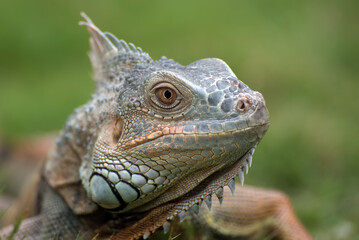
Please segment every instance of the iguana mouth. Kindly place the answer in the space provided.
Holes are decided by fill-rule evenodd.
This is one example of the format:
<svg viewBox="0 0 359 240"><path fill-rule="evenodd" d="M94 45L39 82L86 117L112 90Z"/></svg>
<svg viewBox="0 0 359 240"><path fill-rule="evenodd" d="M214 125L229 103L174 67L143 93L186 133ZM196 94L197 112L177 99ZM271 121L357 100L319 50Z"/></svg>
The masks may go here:
<svg viewBox="0 0 359 240"><path fill-rule="evenodd" d="M183 134L185 127L179 126L169 130L162 131L162 135L158 134L152 139L144 141L140 149L136 148L132 148L124 155L120 152L112 152L104 153L99 150L95 150L93 162L94 171L90 179L90 186L92 190L92 199L103 207L112 211L127 211L130 209L147 210L174 199L192 190L196 185L212 175L218 170L226 168L239 160L235 158L235 154L243 156L248 153L246 149L251 149L261 138L256 131L257 128L264 128L259 126L214 134L198 133L190 133ZM170 140L175 139L180 135L181 140L184 144L180 145L187 149L184 155L173 143L165 145L167 136ZM249 130L255 136L251 139L247 139L247 144L241 147L237 144L236 139L242 139ZM152 155L151 145L160 145L163 150L156 155ZM220 161L221 157L226 157L226 161ZM144 202L144 196L150 196ZM177 188L181 185L186 186L185 188ZM140 152L144 149L149 152ZM156 198L161 194L159 200ZM219 141L224 141L218 145ZM209 144L213 148L208 148ZM189 143L185 141L194 141Z"/></svg>
<svg viewBox="0 0 359 240"><path fill-rule="evenodd" d="M241 132L244 132L253 128L254 127L258 127L267 125L265 122L265 124L261 124L236 130L226 132L226 131L215 133L205 133L197 132L197 127L195 124L191 132L184 132L185 126L183 125L176 126L170 127L165 127L161 129L157 129L154 131L148 134L130 141L124 144L126 150L149 142L154 141L159 138L166 136L172 137L179 136L184 137L184 142L189 138L193 138L194 142L197 143L202 140L201 137L214 138L223 136L230 135Z"/></svg>

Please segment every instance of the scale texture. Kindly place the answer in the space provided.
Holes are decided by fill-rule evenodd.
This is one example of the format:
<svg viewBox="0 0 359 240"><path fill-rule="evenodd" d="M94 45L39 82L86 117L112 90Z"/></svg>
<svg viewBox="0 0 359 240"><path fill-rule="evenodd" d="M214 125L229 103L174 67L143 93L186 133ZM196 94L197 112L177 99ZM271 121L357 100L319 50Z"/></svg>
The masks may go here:
<svg viewBox="0 0 359 240"><path fill-rule="evenodd" d="M279 239L311 239L296 217L286 196L281 193L249 187L241 187L235 183L236 176L243 185L244 177L252 163L252 154L269 127L269 115L263 96L239 80L224 61L213 58L200 60L185 66L165 57L155 61L141 49L97 28L86 15L82 14L85 21L79 24L86 26L91 35L90 42L91 47L90 58L93 66L96 88L91 100L79 108L69 117L41 171L41 177L38 181L36 199L32 213L22 224L15 239L104 239L120 239L155 238L154 232L162 230L166 233L172 231L174 223L185 219L205 230L207 238L230 239L254 238L274 236ZM0 231L0 237L6 237L12 232L12 225ZM212 202L212 195L220 200Z"/></svg>

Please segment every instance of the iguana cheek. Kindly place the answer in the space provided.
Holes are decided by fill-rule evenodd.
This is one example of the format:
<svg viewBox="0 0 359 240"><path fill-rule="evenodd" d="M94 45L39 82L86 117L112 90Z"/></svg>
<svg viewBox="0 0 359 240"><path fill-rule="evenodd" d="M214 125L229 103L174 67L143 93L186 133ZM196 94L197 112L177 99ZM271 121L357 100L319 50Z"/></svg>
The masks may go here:
<svg viewBox="0 0 359 240"><path fill-rule="evenodd" d="M119 207L121 204L120 202L114 194L112 189L108 183L102 176L98 175L94 175L91 179L90 186L91 192L91 196L92 200L101 206L105 208L110 208L110 209Z"/></svg>
<svg viewBox="0 0 359 240"><path fill-rule="evenodd" d="M137 200L139 197L139 191L131 185L124 181L120 181L116 184L108 180L103 176L98 174L94 174L91 178L90 183L91 199L95 202L102 207L107 209L114 210L120 210L126 207L128 203Z"/></svg>

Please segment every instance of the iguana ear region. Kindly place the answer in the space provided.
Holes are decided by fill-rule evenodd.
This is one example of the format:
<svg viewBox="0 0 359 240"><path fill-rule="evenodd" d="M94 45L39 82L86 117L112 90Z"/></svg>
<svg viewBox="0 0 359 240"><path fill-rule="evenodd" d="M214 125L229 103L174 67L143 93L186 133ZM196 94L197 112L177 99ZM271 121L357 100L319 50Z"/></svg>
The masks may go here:
<svg viewBox="0 0 359 240"><path fill-rule="evenodd" d="M116 69L118 74L132 68L139 63L152 63L153 61L147 53L143 52L141 48L137 47L131 43L127 44L124 40L120 40L110 33L106 32L102 32L92 21L86 14L82 12L81 15L85 20L78 23L82 26L86 26L91 36L90 40L91 50L89 54L90 59L95 73L95 80L98 82L105 80L107 75L112 75L111 70Z"/></svg>

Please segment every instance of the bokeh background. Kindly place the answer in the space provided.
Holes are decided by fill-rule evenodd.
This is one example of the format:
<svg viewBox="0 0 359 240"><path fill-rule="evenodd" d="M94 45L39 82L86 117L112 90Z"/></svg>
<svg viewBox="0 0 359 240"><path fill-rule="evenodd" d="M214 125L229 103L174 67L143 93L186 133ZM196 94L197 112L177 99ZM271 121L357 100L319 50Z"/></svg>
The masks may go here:
<svg viewBox="0 0 359 240"><path fill-rule="evenodd" d="M91 78L91 67L87 56L89 35L84 27L79 27L80 11L85 11L103 31L110 31L120 38L139 46L156 59L164 55L184 64L206 57L217 57L226 61L241 80L264 95L271 115L271 127L255 153L253 166L246 180L247 184L282 190L289 195L300 218L316 239L359 239L359 65L359 1L310 0L292 1L285 0L229 1L197 0L165 1L153 0L149 1L91 0L84 1L26 0L0 0L0 137L10 144L24 137L59 130L73 109L87 101L95 86Z"/></svg>

